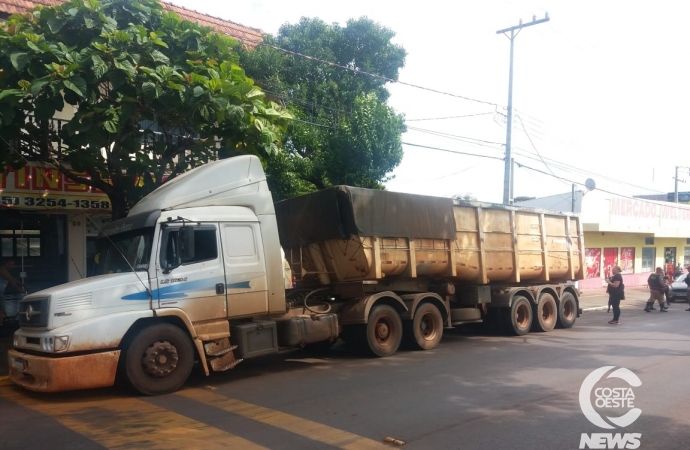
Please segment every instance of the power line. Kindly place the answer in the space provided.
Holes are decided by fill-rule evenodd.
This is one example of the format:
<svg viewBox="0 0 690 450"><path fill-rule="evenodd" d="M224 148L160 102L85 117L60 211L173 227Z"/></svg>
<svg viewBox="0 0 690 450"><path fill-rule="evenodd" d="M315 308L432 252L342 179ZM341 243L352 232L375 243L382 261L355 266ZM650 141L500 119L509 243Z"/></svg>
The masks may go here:
<svg viewBox="0 0 690 450"><path fill-rule="evenodd" d="M521 118L519 114L518 113L517 117L522 127L524 132L533 148L540 159L545 166L553 176L556 176L543 158L534 144L530 135L527 131Z"/></svg>
<svg viewBox="0 0 690 450"><path fill-rule="evenodd" d="M418 179L414 180L394 180L398 184L412 184L422 182L434 181L437 180L451 177L467 171L473 169L477 165L473 165L465 168L459 171L454 172L449 174L431 178Z"/></svg>
<svg viewBox="0 0 690 450"><path fill-rule="evenodd" d="M318 123L306 121L295 118L292 118L293 121L302 123L319 127L325 128L332 129L333 127L329 125L318 124Z"/></svg>
<svg viewBox="0 0 690 450"><path fill-rule="evenodd" d="M364 71L359 69L346 66L332 62L323 60L318 58L282 48L271 44L260 43L257 45L268 47L295 56L297 56L345 70L383 80L387 82L395 83L435 93L462 99L465 100L490 105L496 107L500 106L498 104L469 97L443 91L390 78L380 75Z"/></svg>
<svg viewBox="0 0 690 450"><path fill-rule="evenodd" d="M410 143L406 142L402 142L403 145L405 145L422 148L451 153L462 155L472 156L486 158L490 159L503 160L503 158L494 156L478 154L451 150L419 144Z"/></svg>
<svg viewBox="0 0 690 450"><path fill-rule="evenodd" d="M492 145L497 145L502 147L504 144L499 142L491 141L463 136L456 135L448 133L441 132L415 127L408 127L408 130L411 130L443 137L450 139L458 140L471 143L479 142Z"/></svg>
<svg viewBox="0 0 690 450"><path fill-rule="evenodd" d="M419 121L429 121L442 120L460 118L472 117L484 115L495 114L495 111L491 111L493 112L488 112L472 114L452 116L441 117L431 118L407 119L405 119L406 122Z"/></svg>
<svg viewBox="0 0 690 450"><path fill-rule="evenodd" d="M680 210L687 211L687 208L681 208L677 206L669 206L672 205L677 205L679 204L668 202L647 200L647 199L625 195L597 187L596 190L609 194L624 198L643 202L660 206L667 206L668 208L672 208ZM585 184L577 181L571 180L553 175L538 169L533 168L516 162L519 168L523 168L549 176L553 176L562 180L574 184L587 187ZM667 202L670 205L666 205Z"/></svg>
<svg viewBox="0 0 690 450"><path fill-rule="evenodd" d="M639 188L649 191L665 194L666 192L642 186L632 183L620 180L604 175L583 169L557 161L547 157L543 157L539 159L527 155L532 155L533 153L520 147L515 147L516 149L527 153L517 153L522 157L537 161L544 159L551 162L551 165L561 170L571 173L578 173L586 175L591 175L599 178L608 180L618 184Z"/></svg>

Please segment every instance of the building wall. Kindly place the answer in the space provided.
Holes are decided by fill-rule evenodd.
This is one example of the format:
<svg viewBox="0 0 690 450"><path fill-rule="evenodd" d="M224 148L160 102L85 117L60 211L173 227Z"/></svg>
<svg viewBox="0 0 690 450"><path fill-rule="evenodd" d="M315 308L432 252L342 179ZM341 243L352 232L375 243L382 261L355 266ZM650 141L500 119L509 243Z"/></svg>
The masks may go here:
<svg viewBox="0 0 690 450"><path fill-rule="evenodd" d="M584 231L586 270L587 278L578 282L579 289L583 291L600 291L603 287L602 279L607 273L605 254L613 253L612 262L621 266L624 270L623 277L626 286L645 286L649 275L656 267L666 268L666 248L675 249L674 263L686 268L690 262L690 206L654 200L622 197L600 191L594 190L585 193L578 199L576 194L576 212L580 213ZM516 203L520 206L529 206L560 211L569 211L572 207L572 192ZM630 248L634 249L631 267L625 267L625 260L620 253L622 248ZM654 258L643 261L643 254L654 248ZM598 270L593 270L593 262L598 252L599 265Z"/></svg>
<svg viewBox="0 0 690 450"><path fill-rule="evenodd" d="M657 266L665 269L667 261L665 251L669 249L675 249L674 265L680 263L682 269L690 265L690 244L687 243L687 239L675 238L661 238L640 234L608 232L585 232L585 246L586 252L594 250L600 251L600 267L597 275L583 280L579 283L580 290L585 291L600 289L602 285L601 281L604 276L609 275L605 262L606 249L615 249L615 264L622 266L624 283L627 286L645 286L649 275ZM632 258L632 267L624 266L625 258L620 254L623 248L634 248L634 258ZM654 259L644 261L647 265L643 265L643 249L654 249ZM645 243L645 239L653 239L654 243L650 244ZM591 258L586 258L586 265L591 264ZM591 275L591 271L585 271Z"/></svg>
<svg viewBox="0 0 690 450"><path fill-rule="evenodd" d="M36 233L36 240L41 241L36 254L29 254L21 260L22 271L26 273L30 287L33 291L86 277L89 271L89 256L88 243L98 231L89 226L90 222L109 220L111 207L108 197L103 193L88 186L75 183L55 169L36 163L30 163L19 169L8 169L0 174L0 244L4 244L0 257L20 260L16 242L29 242L31 233Z"/></svg>

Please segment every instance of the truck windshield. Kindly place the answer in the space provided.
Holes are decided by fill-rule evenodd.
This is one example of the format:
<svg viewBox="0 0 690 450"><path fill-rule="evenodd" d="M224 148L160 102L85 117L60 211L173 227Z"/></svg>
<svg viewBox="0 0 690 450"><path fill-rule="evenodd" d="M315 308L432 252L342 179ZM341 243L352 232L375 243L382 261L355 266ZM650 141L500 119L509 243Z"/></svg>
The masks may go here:
<svg viewBox="0 0 690 450"><path fill-rule="evenodd" d="M99 275L112 273L131 272L133 267L135 271L147 271L149 266L154 229L152 228L143 228L129 232L114 235L109 238L106 237L100 238L97 244L99 250L94 259L95 265L95 275Z"/></svg>

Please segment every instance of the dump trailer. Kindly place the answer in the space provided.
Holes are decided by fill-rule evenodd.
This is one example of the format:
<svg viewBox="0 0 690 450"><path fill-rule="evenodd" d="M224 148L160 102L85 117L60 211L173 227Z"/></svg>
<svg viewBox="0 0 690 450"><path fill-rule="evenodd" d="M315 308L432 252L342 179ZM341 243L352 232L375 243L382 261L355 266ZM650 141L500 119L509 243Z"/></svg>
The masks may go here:
<svg viewBox="0 0 690 450"><path fill-rule="evenodd" d="M14 348L8 352L11 381L33 391L50 392L111 386L119 376L144 395L170 393L183 385L196 363L206 373L229 370L246 359L271 354L287 348L313 347L326 350L340 337L352 347L378 357L393 355L401 347L428 350L439 346L445 329L468 323L488 322L513 335L572 327L579 315L578 291L572 281L583 278L583 234L578 216L524 208L339 186L274 204L259 159L253 156L241 156L203 165L166 183L134 206L127 217L104 226L98 248L96 276L27 295L20 303L20 329L14 334Z"/></svg>

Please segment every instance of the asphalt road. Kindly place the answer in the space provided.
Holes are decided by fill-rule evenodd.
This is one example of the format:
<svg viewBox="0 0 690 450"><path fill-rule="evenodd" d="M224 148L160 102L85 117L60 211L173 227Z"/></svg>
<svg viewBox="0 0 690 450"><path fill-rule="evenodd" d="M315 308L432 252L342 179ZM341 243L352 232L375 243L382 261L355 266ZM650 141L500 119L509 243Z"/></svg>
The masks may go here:
<svg viewBox="0 0 690 450"><path fill-rule="evenodd" d="M403 449L578 449L582 433L640 433L640 449L687 449L690 445L690 312L684 312L686 305L678 304L668 313L646 313L637 308L624 308L620 326L607 325L610 315L603 311L587 311L573 329L516 338L493 335L475 327L447 332L439 349L426 352L401 352L387 359L357 358L340 345L325 357L300 350L260 360L246 361L231 372L193 378L180 393L158 397L135 397L122 388L54 395L35 395L14 387L0 387L0 449L42 449L153 448L170 449L257 448L298 449L345 448L351 449L392 448L383 441L388 437L404 442ZM583 415L578 398L581 385L590 372L603 366L625 367L639 377L642 385L623 391L642 415L628 427L609 430L596 427ZM611 378L600 381L595 387L631 387L623 381ZM620 416L630 408L607 410L606 417Z"/></svg>

